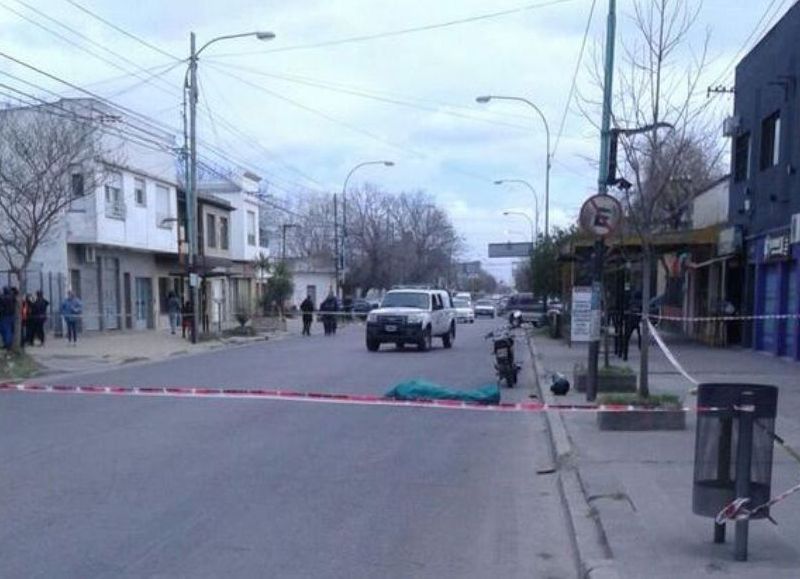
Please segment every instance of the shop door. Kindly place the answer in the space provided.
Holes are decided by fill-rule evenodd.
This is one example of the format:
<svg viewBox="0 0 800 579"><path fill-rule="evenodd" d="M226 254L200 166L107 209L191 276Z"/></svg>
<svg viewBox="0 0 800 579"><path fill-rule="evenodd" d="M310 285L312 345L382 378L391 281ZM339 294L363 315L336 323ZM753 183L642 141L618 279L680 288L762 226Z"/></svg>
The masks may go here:
<svg viewBox="0 0 800 579"><path fill-rule="evenodd" d="M139 330L143 330L150 327L152 299L152 280L148 277L137 277L135 280L135 308L134 329Z"/></svg>
<svg viewBox="0 0 800 579"><path fill-rule="evenodd" d="M101 280L103 312L103 328L106 330L113 330L120 329L119 318L120 310L119 295L120 297L119 278L119 262L117 258L109 257L102 257L101 266Z"/></svg>
<svg viewBox="0 0 800 579"><path fill-rule="evenodd" d="M800 288L798 288L798 275L800 268L797 262L793 262L788 269L787 290L787 302L786 313L790 315L797 315L800 308ZM797 350L798 319L795 317L786 319L784 327L784 355L797 358L799 354Z"/></svg>
<svg viewBox="0 0 800 579"><path fill-rule="evenodd" d="M760 311L761 314L766 316L775 315L780 313L780 264L764 266L764 289L761 300L762 304ZM777 345L778 337L777 333L779 325L778 320L768 318L760 321L761 333L761 344L759 349L770 352L777 353Z"/></svg>

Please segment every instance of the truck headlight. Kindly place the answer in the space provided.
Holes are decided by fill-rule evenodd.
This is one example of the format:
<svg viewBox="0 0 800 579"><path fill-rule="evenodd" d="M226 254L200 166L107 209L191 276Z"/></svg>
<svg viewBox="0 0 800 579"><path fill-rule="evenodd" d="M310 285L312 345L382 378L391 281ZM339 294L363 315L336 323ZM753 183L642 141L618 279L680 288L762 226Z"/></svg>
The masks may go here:
<svg viewBox="0 0 800 579"><path fill-rule="evenodd" d="M421 324L424 322L425 318L424 314L411 314L407 316L407 323L412 324Z"/></svg>
<svg viewBox="0 0 800 579"><path fill-rule="evenodd" d="M373 323L378 321L378 316L376 313L370 312L367 316L367 322L373 322Z"/></svg>

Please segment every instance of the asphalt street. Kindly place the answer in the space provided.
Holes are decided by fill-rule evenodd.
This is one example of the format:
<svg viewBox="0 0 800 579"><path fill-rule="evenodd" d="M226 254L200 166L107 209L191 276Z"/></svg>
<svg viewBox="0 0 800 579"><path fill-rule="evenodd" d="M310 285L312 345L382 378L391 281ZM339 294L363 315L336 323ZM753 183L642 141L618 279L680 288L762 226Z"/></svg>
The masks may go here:
<svg viewBox="0 0 800 579"><path fill-rule="evenodd" d="M247 399L194 399L3 393L0 399L0 577L121 577L526 578L555 579L575 576L569 540L553 475L537 475L536 468L550 459L543 416L418 408L354 406ZM493 381L488 348L481 337L493 324L461 325L454 348L420 353L411 348L368 353L361 326L348 327L335 337L292 338L59 380L63 383L285 388L324 392L382 394L399 381L418 376L457 388L473 388Z"/></svg>

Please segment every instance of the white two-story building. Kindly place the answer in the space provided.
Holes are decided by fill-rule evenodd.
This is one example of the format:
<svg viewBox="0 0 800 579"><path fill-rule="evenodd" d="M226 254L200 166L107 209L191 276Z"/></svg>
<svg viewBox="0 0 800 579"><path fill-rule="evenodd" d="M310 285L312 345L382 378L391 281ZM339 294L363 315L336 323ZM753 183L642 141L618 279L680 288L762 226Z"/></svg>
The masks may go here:
<svg viewBox="0 0 800 579"><path fill-rule="evenodd" d="M27 293L42 290L56 312L67 291L72 290L84 302L83 329L151 329L166 325L166 313L157 301L157 279L166 273L157 265L156 256L166 254L178 254L175 137L147 120L93 99L64 99L49 107L93 120L100 128L93 134L96 157L91 166L75 167L71 175L72 199L70 206L59 218L49 237L37 250L29 270ZM25 114L36 107L7 110L2 114Z"/></svg>

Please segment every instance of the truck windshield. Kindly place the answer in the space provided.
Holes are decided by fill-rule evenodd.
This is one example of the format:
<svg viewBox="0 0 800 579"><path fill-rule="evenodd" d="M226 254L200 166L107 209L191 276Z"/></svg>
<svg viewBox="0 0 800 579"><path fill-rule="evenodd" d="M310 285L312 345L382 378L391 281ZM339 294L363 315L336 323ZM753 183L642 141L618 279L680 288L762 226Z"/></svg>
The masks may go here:
<svg viewBox="0 0 800 579"><path fill-rule="evenodd" d="M389 292L384 298L382 305L383 308L409 308L430 309L430 298L428 294L416 292Z"/></svg>

